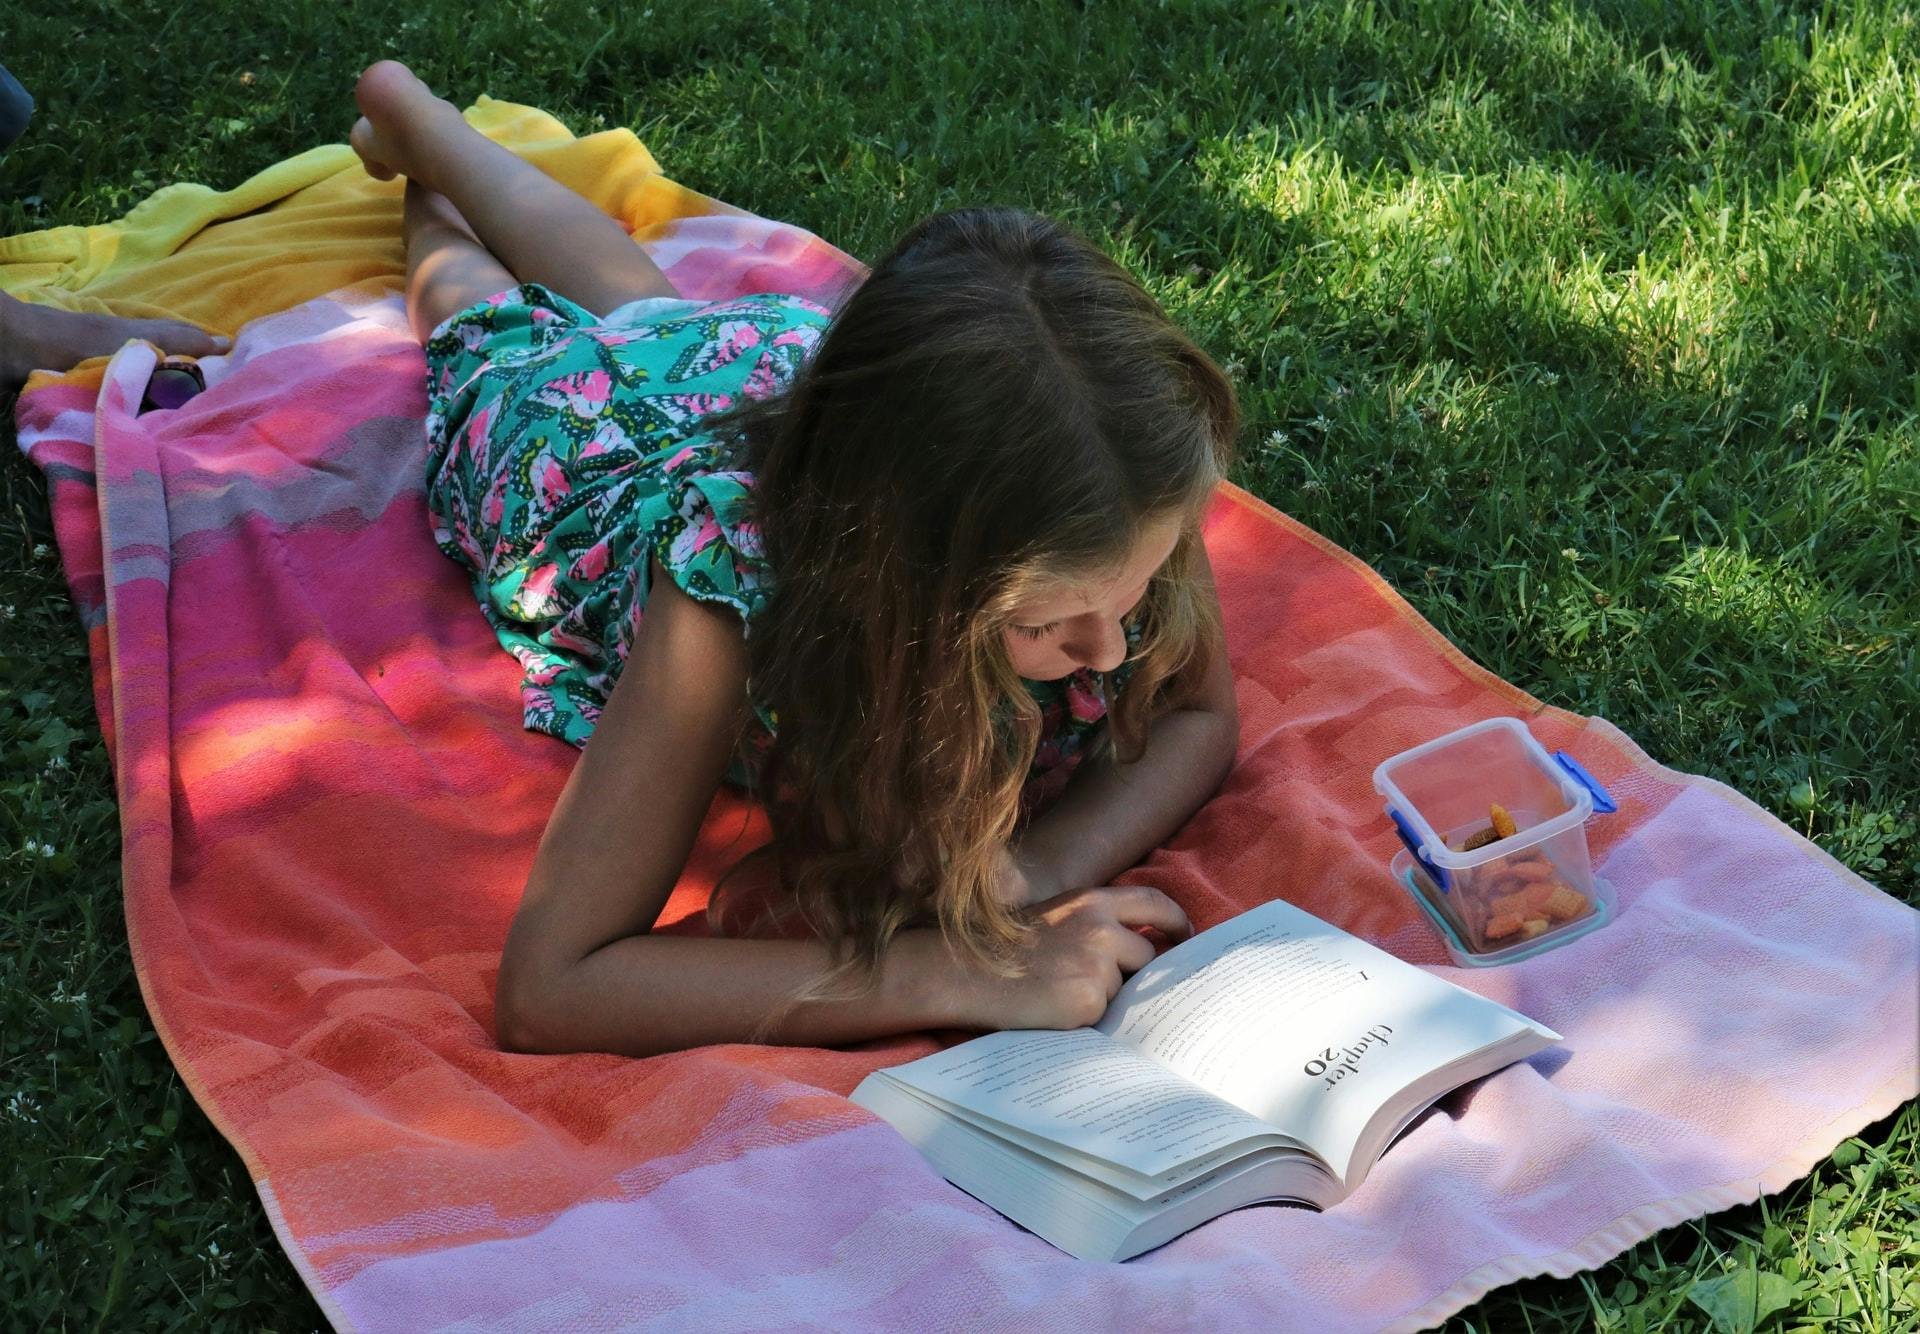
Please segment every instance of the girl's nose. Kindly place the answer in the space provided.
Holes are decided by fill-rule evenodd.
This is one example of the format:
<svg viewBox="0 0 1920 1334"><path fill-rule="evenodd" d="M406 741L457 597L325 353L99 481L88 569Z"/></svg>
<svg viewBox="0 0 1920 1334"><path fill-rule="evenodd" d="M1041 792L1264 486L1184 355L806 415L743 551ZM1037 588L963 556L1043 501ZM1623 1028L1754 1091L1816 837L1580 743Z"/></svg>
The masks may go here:
<svg viewBox="0 0 1920 1334"><path fill-rule="evenodd" d="M1124 630L1117 620L1106 620L1101 623L1096 642L1082 657L1084 664L1096 672L1112 672L1125 660L1128 648Z"/></svg>

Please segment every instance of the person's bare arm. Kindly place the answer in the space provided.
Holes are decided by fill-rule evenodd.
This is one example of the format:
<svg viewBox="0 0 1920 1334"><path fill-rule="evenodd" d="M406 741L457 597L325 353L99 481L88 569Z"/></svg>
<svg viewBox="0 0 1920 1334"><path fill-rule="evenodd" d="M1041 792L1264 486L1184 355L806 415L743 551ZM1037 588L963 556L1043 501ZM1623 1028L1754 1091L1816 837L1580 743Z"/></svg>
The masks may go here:
<svg viewBox="0 0 1920 1334"><path fill-rule="evenodd" d="M496 997L496 1037L504 1048L524 1052L607 1051L639 1056L746 1038L791 993L826 970L829 951L816 941L667 938L649 934L682 870L745 716L745 645L733 613L691 599L655 564L645 615L619 682L550 819L506 944ZM1155 890L1072 893L1035 910L1023 978L1010 982L961 963L935 930L903 931L885 956L877 990L852 1001L815 1002L793 1009L771 1036L775 1042L829 1045L936 1027L1070 1027L1094 1022L1124 977L1153 954L1131 927L1148 924L1178 937L1188 929L1179 909Z"/></svg>
<svg viewBox="0 0 1920 1334"><path fill-rule="evenodd" d="M1053 805L1034 818L1010 852L1035 898L1048 898L1064 890L1107 884L1173 835L1219 787L1231 769L1238 743L1238 715L1231 670L1223 642L1212 645L1208 671L1184 697L1173 699L1152 724L1145 753L1133 764L1119 764L1109 748L1083 762ZM1211 569L1202 552L1201 562L1204 596L1218 600Z"/></svg>

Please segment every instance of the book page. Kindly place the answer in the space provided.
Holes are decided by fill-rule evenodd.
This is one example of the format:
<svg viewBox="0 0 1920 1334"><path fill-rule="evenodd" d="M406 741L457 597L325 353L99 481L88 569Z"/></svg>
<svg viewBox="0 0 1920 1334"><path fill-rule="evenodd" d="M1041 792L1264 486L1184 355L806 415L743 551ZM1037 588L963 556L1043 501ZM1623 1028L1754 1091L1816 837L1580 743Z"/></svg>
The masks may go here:
<svg viewBox="0 0 1920 1334"><path fill-rule="evenodd" d="M1174 1178L1229 1146L1257 1141L1284 1142L1272 1126L1173 1073L1133 1048L1090 1029L1062 1031L1020 1030L991 1034L884 1072L890 1077L933 1098L1150 1178Z"/></svg>
<svg viewBox="0 0 1920 1334"><path fill-rule="evenodd" d="M1139 971L1120 991L1096 1027L1309 1146L1346 1180L1355 1145L1368 1122L1388 1101L1438 1068L1513 1036L1541 1031L1520 1015L1413 967L1285 902L1273 901L1192 938Z"/></svg>
<svg viewBox="0 0 1920 1334"><path fill-rule="evenodd" d="M1155 1205L1184 1197L1194 1186L1216 1180L1250 1159L1266 1161L1279 1154L1320 1167L1316 1158L1300 1149L1272 1143L1274 1136L1239 1141L1156 1176L1135 1172L1104 1158L1074 1150L1057 1141L1040 1136L957 1103L936 1099L885 1071L874 1074L852 1093L852 1100L873 1109L873 1084L886 1081L896 1098L908 1098L950 1120L961 1122L1003 1143L1064 1169L1060 1178L1081 1177L1105 1190L1121 1192L1137 1204Z"/></svg>
<svg viewBox="0 0 1920 1334"><path fill-rule="evenodd" d="M863 1080L852 1098L890 1123L951 1182L1053 1244L1082 1259L1119 1260L1158 1245L1216 1215L1260 1199L1295 1199L1325 1205L1339 1197L1334 1182L1312 1157L1296 1154L1242 1158L1145 1201L1066 1170L1010 1139L954 1116L948 1103L929 1100L881 1070Z"/></svg>

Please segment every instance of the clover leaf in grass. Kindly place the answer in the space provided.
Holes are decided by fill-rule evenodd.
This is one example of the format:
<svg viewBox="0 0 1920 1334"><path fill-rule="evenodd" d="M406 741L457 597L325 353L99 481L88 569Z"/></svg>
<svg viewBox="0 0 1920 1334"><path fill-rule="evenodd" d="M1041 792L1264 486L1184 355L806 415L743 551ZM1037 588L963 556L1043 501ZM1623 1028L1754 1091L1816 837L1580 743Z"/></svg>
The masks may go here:
<svg viewBox="0 0 1920 1334"><path fill-rule="evenodd" d="M1781 1275L1760 1270L1748 1265L1716 1277L1696 1281L1687 1292L1688 1299L1708 1315L1714 1329L1722 1334L1753 1334L1769 1317L1791 1305L1796 1297L1795 1286Z"/></svg>

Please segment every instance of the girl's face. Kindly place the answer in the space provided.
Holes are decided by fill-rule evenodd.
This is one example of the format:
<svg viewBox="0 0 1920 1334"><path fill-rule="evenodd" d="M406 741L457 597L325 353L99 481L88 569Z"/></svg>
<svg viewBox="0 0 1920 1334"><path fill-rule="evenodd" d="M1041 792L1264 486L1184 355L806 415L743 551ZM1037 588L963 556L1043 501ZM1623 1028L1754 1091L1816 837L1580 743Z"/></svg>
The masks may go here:
<svg viewBox="0 0 1920 1334"><path fill-rule="evenodd" d="M1062 580L1015 607L1011 622L1003 632L1010 660L1017 674L1031 681L1058 680L1086 667L1101 672L1114 671L1126 657L1127 647L1122 621L1143 598L1151 578L1176 547L1183 523L1178 514L1148 524L1126 561L1107 573L1085 580Z"/></svg>

